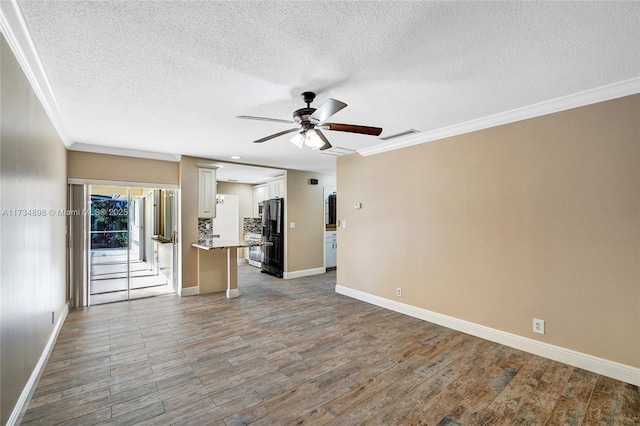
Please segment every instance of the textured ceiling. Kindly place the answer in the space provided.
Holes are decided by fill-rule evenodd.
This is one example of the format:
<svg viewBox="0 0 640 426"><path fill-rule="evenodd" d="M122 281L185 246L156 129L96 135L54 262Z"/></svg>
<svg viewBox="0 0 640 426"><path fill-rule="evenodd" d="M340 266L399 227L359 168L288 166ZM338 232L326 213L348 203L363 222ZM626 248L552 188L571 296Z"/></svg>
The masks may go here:
<svg viewBox="0 0 640 426"><path fill-rule="evenodd" d="M412 129L426 132L640 76L640 2L268 2L124 1L18 1L59 107L64 128L71 142L171 154L183 154L230 161L232 155L240 156L239 162L293 169L329 171L335 168L335 157L293 146L286 135L262 144L251 144L253 140L292 127L286 124L235 119L238 114L290 119L292 111L304 106L299 94L306 90L317 91L316 108L329 96L345 102L350 106L334 115L330 121L383 127L382 137ZM385 142L375 137L326 131L333 146L356 150Z"/></svg>

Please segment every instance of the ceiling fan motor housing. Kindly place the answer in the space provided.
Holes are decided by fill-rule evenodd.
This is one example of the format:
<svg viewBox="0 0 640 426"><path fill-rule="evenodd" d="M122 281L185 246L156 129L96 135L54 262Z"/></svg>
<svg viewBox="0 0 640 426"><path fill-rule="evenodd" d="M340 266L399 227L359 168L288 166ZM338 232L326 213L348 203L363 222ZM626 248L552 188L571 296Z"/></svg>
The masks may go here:
<svg viewBox="0 0 640 426"><path fill-rule="evenodd" d="M307 107L309 107L309 104L313 102L316 96L317 95L313 92L304 92L301 94L301 98L302 96L304 102L307 103Z"/></svg>
<svg viewBox="0 0 640 426"><path fill-rule="evenodd" d="M295 111L294 110L293 116L294 120L298 123L310 123L310 116L317 110L314 108L306 107L308 108L302 108Z"/></svg>

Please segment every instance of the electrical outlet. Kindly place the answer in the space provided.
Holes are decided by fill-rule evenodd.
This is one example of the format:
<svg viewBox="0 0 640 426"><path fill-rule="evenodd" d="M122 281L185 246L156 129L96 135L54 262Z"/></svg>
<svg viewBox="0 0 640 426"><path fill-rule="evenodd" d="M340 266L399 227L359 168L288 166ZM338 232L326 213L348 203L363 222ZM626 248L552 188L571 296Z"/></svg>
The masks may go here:
<svg viewBox="0 0 640 426"><path fill-rule="evenodd" d="M402 295L402 290L401 288L397 288L396 291L396 295L399 297L403 296Z"/></svg>
<svg viewBox="0 0 640 426"><path fill-rule="evenodd" d="M533 331L534 333L545 334L545 324L544 320L536 319L534 317L533 322Z"/></svg>

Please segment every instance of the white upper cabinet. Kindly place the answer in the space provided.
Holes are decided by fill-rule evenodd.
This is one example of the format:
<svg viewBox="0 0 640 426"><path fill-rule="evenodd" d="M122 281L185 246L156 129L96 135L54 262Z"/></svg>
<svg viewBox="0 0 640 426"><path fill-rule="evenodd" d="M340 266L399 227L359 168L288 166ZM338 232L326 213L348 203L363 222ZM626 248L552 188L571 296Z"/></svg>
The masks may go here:
<svg viewBox="0 0 640 426"><path fill-rule="evenodd" d="M259 210L259 203L260 203L268 198L267 193L267 185L258 185L253 187L253 217L260 217Z"/></svg>
<svg viewBox="0 0 640 426"><path fill-rule="evenodd" d="M216 195L217 185L215 168L210 168L198 167L198 218L215 218L216 214Z"/></svg>
<svg viewBox="0 0 640 426"><path fill-rule="evenodd" d="M280 177L267 182L268 183L253 186L253 211L254 217L259 217L259 203L266 200L277 198L284 198L285 194L285 190L284 177Z"/></svg>
<svg viewBox="0 0 640 426"><path fill-rule="evenodd" d="M284 178L278 178L267 183L268 189L268 199L279 198L284 198L285 192Z"/></svg>

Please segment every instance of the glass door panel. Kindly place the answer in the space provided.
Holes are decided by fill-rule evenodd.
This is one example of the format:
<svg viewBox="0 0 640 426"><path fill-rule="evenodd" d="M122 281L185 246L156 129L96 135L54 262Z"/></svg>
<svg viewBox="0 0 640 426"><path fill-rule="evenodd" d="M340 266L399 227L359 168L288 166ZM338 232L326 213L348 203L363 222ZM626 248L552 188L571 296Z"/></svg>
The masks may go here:
<svg viewBox="0 0 640 426"><path fill-rule="evenodd" d="M134 187L91 186L91 199L90 300L90 305L115 302L166 294L175 292L175 243L175 221L177 205L175 201L176 191L170 190Z"/></svg>
<svg viewBox="0 0 640 426"><path fill-rule="evenodd" d="M130 213L129 230L131 244L129 250L130 288L130 299L150 297L174 292L173 285L173 244L162 232L162 222L167 215L167 192L172 190L145 188L130 188ZM175 207L171 203L170 208Z"/></svg>
<svg viewBox="0 0 640 426"><path fill-rule="evenodd" d="M90 304L99 304L127 300L129 284L128 280L129 274L128 261L129 251L128 188L118 187L91 186L90 195L91 216L90 227L90 275L89 286Z"/></svg>

